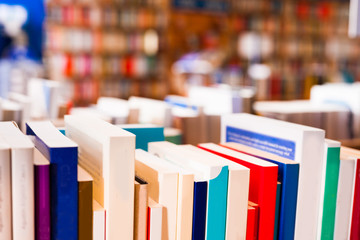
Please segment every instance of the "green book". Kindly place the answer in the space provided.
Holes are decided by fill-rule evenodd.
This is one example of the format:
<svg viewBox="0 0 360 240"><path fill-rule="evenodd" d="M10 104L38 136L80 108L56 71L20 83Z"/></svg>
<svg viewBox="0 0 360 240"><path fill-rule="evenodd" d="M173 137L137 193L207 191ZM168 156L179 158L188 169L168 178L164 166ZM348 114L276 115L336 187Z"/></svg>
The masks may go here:
<svg viewBox="0 0 360 240"><path fill-rule="evenodd" d="M279 221L280 210L281 200L281 188L282 184L281 182L277 182L276 199L275 217L274 230L274 240L276 240L278 239Z"/></svg>
<svg viewBox="0 0 360 240"><path fill-rule="evenodd" d="M335 219L336 207L337 194L340 160L340 151L341 143L339 142L326 139L325 142L325 160L323 182L323 200L320 213L321 226L321 235L320 240L333 240L334 232Z"/></svg>

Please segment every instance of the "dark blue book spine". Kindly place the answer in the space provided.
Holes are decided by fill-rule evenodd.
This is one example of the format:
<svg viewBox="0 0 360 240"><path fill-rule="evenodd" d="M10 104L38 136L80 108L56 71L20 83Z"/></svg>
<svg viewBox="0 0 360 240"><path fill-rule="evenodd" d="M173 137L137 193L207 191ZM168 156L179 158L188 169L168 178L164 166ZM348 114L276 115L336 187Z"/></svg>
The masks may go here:
<svg viewBox="0 0 360 240"><path fill-rule="evenodd" d="M40 139L36 135L28 126L27 129L27 135L35 135L35 146L50 162L50 189L51 233L51 240L78 240L78 193L77 174L78 152L77 147L50 148Z"/></svg>
<svg viewBox="0 0 360 240"><path fill-rule="evenodd" d="M192 235L192 239L200 240L204 240L205 238L206 219L207 199L207 183L206 181L204 182L195 182L194 185L194 191L193 212L193 216Z"/></svg>

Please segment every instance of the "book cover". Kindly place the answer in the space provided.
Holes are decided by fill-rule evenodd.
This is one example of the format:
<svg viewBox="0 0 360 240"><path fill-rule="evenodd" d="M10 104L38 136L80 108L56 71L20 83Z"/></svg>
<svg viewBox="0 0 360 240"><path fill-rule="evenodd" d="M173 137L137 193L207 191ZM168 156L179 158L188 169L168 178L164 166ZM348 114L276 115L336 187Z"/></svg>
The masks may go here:
<svg viewBox="0 0 360 240"><path fill-rule="evenodd" d="M278 165L278 181L282 183L281 186L280 207L279 211L278 232L278 240L287 239L294 239L295 223L296 215L297 199L298 189L299 167L299 163L276 155L237 143L231 142L221 144L220 145L240 152L251 155Z"/></svg>
<svg viewBox="0 0 360 240"><path fill-rule="evenodd" d="M297 202L294 238L299 240L306 239L315 239L317 236L317 231L320 202L320 196L322 179L324 155L323 151L324 147L325 134L324 130L267 118L244 113L228 115L222 117L221 142L236 142L274 154L300 163Z"/></svg>
<svg viewBox="0 0 360 240"><path fill-rule="evenodd" d="M12 236L12 240L19 240L26 239L33 240L35 235L34 231L35 227L34 204L34 167L33 163L34 145L29 138L22 133L13 122L0 122L0 134L5 143L10 147L11 171L11 192Z"/></svg>
<svg viewBox="0 0 360 240"><path fill-rule="evenodd" d="M39 150L35 149L34 152L34 179L35 201L35 240L50 240L51 236L51 232L50 206L50 164L48 160L41 154Z"/></svg>
<svg viewBox="0 0 360 240"><path fill-rule="evenodd" d="M82 168L78 165L78 240L86 240L94 238L93 237L93 182L93 178Z"/></svg>
<svg viewBox="0 0 360 240"><path fill-rule="evenodd" d="M65 121L66 135L79 145L79 165L87 171L94 179L93 184L94 198L106 211L106 240L118 239L121 235L121 239L133 239L134 192L134 163L135 135L107 122L96 118L65 115Z"/></svg>
<svg viewBox="0 0 360 240"><path fill-rule="evenodd" d="M192 230L192 239L205 239L206 221L207 198L207 194L208 182L206 181L196 181L195 179L194 184L194 196L193 209Z"/></svg>
<svg viewBox="0 0 360 240"><path fill-rule="evenodd" d="M148 183L139 177L135 176L134 208L134 239L137 240L146 240L147 228L146 230L147 225L148 199Z"/></svg>
<svg viewBox="0 0 360 240"><path fill-rule="evenodd" d="M51 239L65 239L70 240L78 238L78 230L77 226L78 220L78 195L77 172L77 160L78 148L75 143L60 133L52 123L48 121L30 122L26 123L26 133L29 135L35 136L35 147L50 161L50 183L51 229Z"/></svg>
<svg viewBox="0 0 360 240"><path fill-rule="evenodd" d="M334 238L334 227L335 221L336 205L338 185L339 172L340 160L340 142L330 140L326 139L325 143L324 170L325 172L323 176L324 177L323 192L323 202L320 209L320 217L319 228L321 228L319 232L322 240L328 239L330 240Z"/></svg>
<svg viewBox="0 0 360 240"><path fill-rule="evenodd" d="M244 166L250 169L249 201L257 202L261 210L259 213L259 218L258 239L273 239L274 231L276 196L278 166L277 165L246 154L245 154L211 143L207 143L205 144L199 144L198 147L215 154L228 159Z"/></svg>
<svg viewBox="0 0 360 240"><path fill-rule="evenodd" d="M8 240L12 240L12 225L11 204L12 206L11 199L11 165L10 146L6 144L6 142L0 137L0 180L1 178L0 185L0 239Z"/></svg>

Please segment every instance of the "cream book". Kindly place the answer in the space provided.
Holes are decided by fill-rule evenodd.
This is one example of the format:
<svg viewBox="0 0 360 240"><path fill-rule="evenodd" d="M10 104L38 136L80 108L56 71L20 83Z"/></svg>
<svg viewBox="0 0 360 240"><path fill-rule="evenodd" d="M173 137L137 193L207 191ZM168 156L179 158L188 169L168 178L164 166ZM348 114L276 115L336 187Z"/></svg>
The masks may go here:
<svg viewBox="0 0 360 240"><path fill-rule="evenodd" d="M105 210L97 201L93 200L93 227L92 232L93 236L93 240L105 240L106 238L105 230L106 226L106 216L105 218L106 212Z"/></svg>
<svg viewBox="0 0 360 240"><path fill-rule="evenodd" d="M175 240L176 238L177 213L178 197L178 180L179 170L168 162L143 150L137 149L135 155L135 174L148 182L148 196L160 204L164 206L165 211L163 212L162 239Z"/></svg>
<svg viewBox="0 0 360 240"><path fill-rule="evenodd" d="M295 239L299 240L308 239L317 239L317 233L318 219L319 214L322 176L322 172L324 157L324 146L325 134L324 130L286 122L248 114L234 114L222 116L221 129L221 142L235 142L280 156L300 163L299 179L296 216L295 231Z"/></svg>
<svg viewBox="0 0 360 240"><path fill-rule="evenodd" d="M10 148L8 144L6 144L4 140L0 137L0 239L5 240L12 240L12 233L11 235L12 230L11 201L11 167Z"/></svg>
<svg viewBox="0 0 360 240"><path fill-rule="evenodd" d="M35 227L34 220L34 168L33 163L34 145L29 138L22 133L14 124L13 122L0 122L0 135L6 143L11 149L11 178L12 192L11 196L12 200L12 240L33 240L35 235L34 231Z"/></svg>
<svg viewBox="0 0 360 240"><path fill-rule="evenodd" d="M181 145L180 148L185 149L192 152L197 156L199 161L205 161L215 163L217 162L224 163L229 167L228 185L227 198L226 231L226 239L229 240L246 239L246 234L247 220L249 188L250 170L243 166L227 159L218 156L191 145Z"/></svg>
<svg viewBox="0 0 360 240"><path fill-rule="evenodd" d="M133 240L134 193L134 163L135 135L121 129L102 120L90 117L70 116L65 116L65 120L66 136L78 144L79 154L79 165L91 174L94 180L94 198L106 211L106 240L120 239Z"/></svg>
<svg viewBox="0 0 360 240"><path fill-rule="evenodd" d="M165 210L165 208L160 204L154 201L154 200L150 198L148 199L149 207L148 205L149 219L147 227L148 229L147 235L148 233L148 240L158 240L163 239L162 234L163 218L163 214Z"/></svg>

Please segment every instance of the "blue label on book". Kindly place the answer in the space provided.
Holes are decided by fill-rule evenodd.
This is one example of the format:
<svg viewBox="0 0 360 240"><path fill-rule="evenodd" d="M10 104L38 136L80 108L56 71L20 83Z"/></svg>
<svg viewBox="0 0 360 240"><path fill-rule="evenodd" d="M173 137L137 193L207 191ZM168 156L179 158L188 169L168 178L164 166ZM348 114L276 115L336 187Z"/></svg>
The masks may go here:
<svg viewBox="0 0 360 240"><path fill-rule="evenodd" d="M265 135L249 131L233 127L227 126L226 129L226 142L236 142L254 148L274 154L291 160L295 160L295 146L296 146L295 142Z"/></svg>
<svg viewBox="0 0 360 240"><path fill-rule="evenodd" d="M228 0L172 0L172 4L174 8L179 9L195 10L199 11L200 10L207 11L220 12L224 12L228 11L229 7L229 5Z"/></svg>

